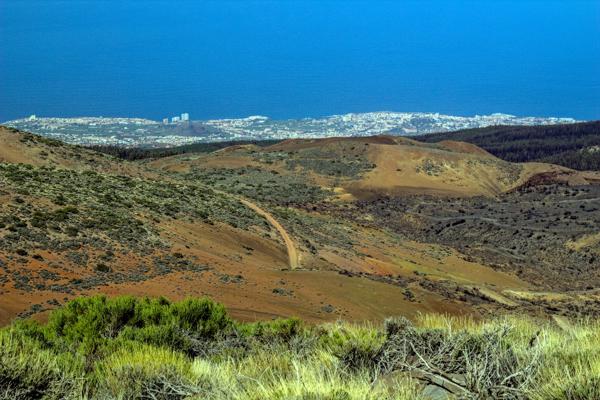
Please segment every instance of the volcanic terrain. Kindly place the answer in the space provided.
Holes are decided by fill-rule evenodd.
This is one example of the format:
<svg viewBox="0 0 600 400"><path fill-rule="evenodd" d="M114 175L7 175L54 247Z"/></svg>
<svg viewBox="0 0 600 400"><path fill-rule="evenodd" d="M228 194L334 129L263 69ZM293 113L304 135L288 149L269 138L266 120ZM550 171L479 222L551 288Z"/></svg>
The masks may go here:
<svg viewBox="0 0 600 400"><path fill-rule="evenodd" d="M5 324L18 316L34 315L43 319L46 311L78 295L90 293L156 295L177 299L205 294L225 304L233 316L246 320L269 319L278 316L298 316L308 320L377 320L390 315L415 316L418 312L433 311L476 316L519 309L538 314L573 314L597 312L600 280L600 174L540 163L516 164L500 160L474 145L458 142L423 143L392 136L285 141L268 147L248 145L230 147L207 154L187 154L136 162L129 162L23 132L0 127L0 324Z"/></svg>

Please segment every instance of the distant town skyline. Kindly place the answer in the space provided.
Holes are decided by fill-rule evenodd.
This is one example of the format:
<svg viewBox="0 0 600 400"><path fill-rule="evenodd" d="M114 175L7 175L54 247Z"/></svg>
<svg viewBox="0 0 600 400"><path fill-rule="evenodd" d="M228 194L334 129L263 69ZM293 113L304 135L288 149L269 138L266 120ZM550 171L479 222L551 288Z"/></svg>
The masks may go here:
<svg viewBox="0 0 600 400"><path fill-rule="evenodd" d="M234 140L279 140L293 138L313 138L376 135L385 134L416 136L428 133L500 125L548 125L577 123L577 120L566 118L517 117L504 114L471 117L449 116L440 114L377 112L339 115L322 118L305 118L293 120L277 120L262 116L251 116L239 119L221 119L205 120L196 124L181 120L181 116L163 119L162 123L158 121L140 118L81 117L75 118L37 118L36 116L5 122L10 127L46 136L72 144L95 145L150 146L176 146L201 141L208 142Z"/></svg>
<svg viewBox="0 0 600 400"><path fill-rule="evenodd" d="M560 116L589 120L600 118L600 1L396 1L305 1L283 2L256 1L182 2L175 7L168 1L144 2L31 1L0 1L0 122L35 114L42 116L136 116L160 121L187 112L195 119L237 118L252 115L267 115L276 119L311 117L383 110L406 112L437 112L449 115L481 115L499 112L517 115Z"/></svg>
<svg viewBox="0 0 600 400"><path fill-rule="evenodd" d="M186 113L180 113L182 114L176 116L172 116L169 122L169 120L168 116L162 119L162 123L166 125L166 124L173 123L186 122L190 121L190 118L189 113L185 112Z"/></svg>
<svg viewBox="0 0 600 400"><path fill-rule="evenodd" d="M463 118L488 117L496 115L520 118L551 118L564 119L583 122L587 120L573 118L569 116L561 115L541 116L509 114L510 113L495 112L487 114L457 115L453 115L436 112L408 111L387 110L372 110L361 112L352 112L313 116L308 115L297 118L275 118L268 115L259 114L230 117L194 119L190 117L190 113L183 113L169 117L159 118L150 118L142 116L123 115L44 115L32 114L18 117L11 120L0 121L0 123L20 120L53 119L101 118L108 119L143 119L159 123L170 124L175 122L188 121L232 120L241 119L264 118L277 121L311 119L320 119L338 116L355 115L362 115L382 113L401 114L424 114Z"/></svg>

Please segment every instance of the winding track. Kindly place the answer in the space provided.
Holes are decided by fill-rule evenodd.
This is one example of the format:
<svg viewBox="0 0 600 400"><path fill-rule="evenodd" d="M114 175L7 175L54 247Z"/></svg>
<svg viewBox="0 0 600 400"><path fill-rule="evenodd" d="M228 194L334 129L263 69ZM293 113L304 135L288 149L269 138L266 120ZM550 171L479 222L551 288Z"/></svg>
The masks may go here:
<svg viewBox="0 0 600 400"><path fill-rule="evenodd" d="M299 255L294 242L291 238L288 233L282 225L268 212L264 210L254 203L250 202L250 201L240 197L237 197L238 200L246 206L265 218L279 233L283 239L287 250L289 261L289 267L293 270L299 267Z"/></svg>
<svg viewBox="0 0 600 400"><path fill-rule="evenodd" d="M278 231L284 241L288 255L290 269L293 270L298 268L300 264L299 259L299 255L294 242L283 226L267 211L263 209L256 204L240 196L229 193L221 190L213 189L214 192L225 196L234 198L258 214L264 217L269 223L272 226Z"/></svg>

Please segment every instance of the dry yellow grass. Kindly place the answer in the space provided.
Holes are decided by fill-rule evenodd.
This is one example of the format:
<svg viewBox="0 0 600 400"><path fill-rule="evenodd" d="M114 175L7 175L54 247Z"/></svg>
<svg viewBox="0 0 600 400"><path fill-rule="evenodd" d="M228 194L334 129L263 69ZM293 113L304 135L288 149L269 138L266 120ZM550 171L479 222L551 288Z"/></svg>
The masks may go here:
<svg viewBox="0 0 600 400"><path fill-rule="evenodd" d="M566 247L573 250L578 251L585 248L594 246L600 243L600 232L595 234L586 235L576 240L571 240L565 243Z"/></svg>

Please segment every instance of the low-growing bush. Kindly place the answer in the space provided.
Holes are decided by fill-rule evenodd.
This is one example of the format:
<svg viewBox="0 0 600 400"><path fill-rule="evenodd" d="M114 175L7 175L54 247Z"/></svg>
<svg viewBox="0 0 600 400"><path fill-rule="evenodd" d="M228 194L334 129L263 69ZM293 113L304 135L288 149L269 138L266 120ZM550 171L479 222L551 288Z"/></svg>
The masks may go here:
<svg viewBox="0 0 600 400"><path fill-rule="evenodd" d="M47 324L21 319L0 331L0 399L214 399L218 400L267 399L307 399L382 400L421 399L426 387L436 386L440 395L465 399L579 400L600 398L600 325L593 321L574 322L566 332L548 322L510 317L479 321L473 319L424 314L414 322L401 318L387 320L383 327L340 322L311 327L297 319L244 323L230 320L223 306L208 299L188 299L177 303L164 299L98 296L76 299L51 313Z"/></svg>
<svg viewBox="0 0 600 400"><path fill-rule="evenodd" d="M324 327L320 335L319 340L321 345L341 360L343 364L352 370L359 370L367 368L373 368L377 355L383 345L385 340L385 336L381 331L370 325L352 325L345 323L336 323Z"/></svg>
<svg viewBox="0 0 600 400"><path fill-rule="evenodd" d="M223 306L208 299L187 299L181 302L173 303L164 298L153 299L125 296L110 298L103 296L79 298L68 303L64 307L52 312L45 328L46 336L52 341L65 342L72 346L82 346L83 351L92 352L106 344L108 340L121 339L168 347L178 351L189 352L190 346L186 340L187 336L205 339L210 339L233 328L233 322L227 315Z"/></svg>
<svg viewBox="0 0 600 400"><path fill-rule="evenodd" d="M192 372L192 362L180 353L170 350L142 345L135 345L133 349L118 350L103 360L97 365L93 374L95 385L94 391L97 398L123 399L183 399L202 392L202 388L197 385L195 376Z"/></svg>
<svg viewBox="0 0 600 400"><path fill-rule="evenodd" d="M10 330L0 331L0 399L28 400L35 399L75 399L77 395L81 393L81 386L83 374L78 371L76 361L67 355L57 355L50 351L42 348L35 340L13 332Z"/></svg>
<svg viewBox="0 0 600 400"><path fill-rule="evenodd" d="M291 340L294 336L302 334L304 331L304 327L301 320L294 318L288 319L279 319L271 321L260 321L252 323L238 324L238 328L239 332L246 336L257 338L264 340L282 340L287 341Z"/></svg>

